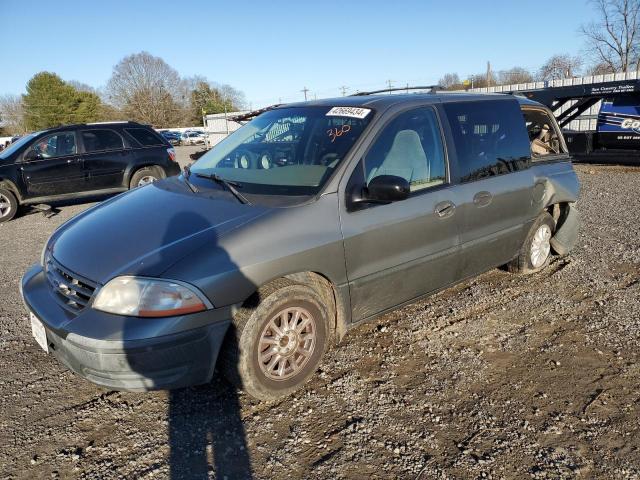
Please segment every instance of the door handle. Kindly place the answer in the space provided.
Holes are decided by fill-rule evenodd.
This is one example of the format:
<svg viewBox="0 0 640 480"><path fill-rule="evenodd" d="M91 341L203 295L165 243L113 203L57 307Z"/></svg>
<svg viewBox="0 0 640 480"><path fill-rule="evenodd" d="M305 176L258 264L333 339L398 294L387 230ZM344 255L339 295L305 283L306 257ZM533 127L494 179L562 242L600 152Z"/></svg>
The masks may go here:
<svg viewBox="0 0 640 480"><path fill-rule="evenodd" d="M456 206L453 202L449 201L445 201L438 203L435 207L434 211L438 217L443 218L449 217L454 214Z"/></svg>
<svg viewBox="0 0 640 480"><path fill-rule="evenodd" d="M477 207L481 207L486 206L490 204L492 200L492 195L490 192L486 191L483 191L476 193L473 198L473 202Z"/></svg>

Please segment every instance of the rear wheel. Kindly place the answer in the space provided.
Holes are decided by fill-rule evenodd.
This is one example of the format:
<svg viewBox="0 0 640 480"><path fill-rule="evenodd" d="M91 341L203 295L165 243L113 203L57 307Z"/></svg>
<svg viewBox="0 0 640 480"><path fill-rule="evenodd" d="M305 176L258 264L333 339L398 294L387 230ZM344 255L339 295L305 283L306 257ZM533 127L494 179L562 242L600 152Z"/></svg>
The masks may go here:
<svg viewBox="0 0 640 480"><path fill-rule="evenodd" d="M555 227L555 222L549 213L543 211L538 217L532 226L517 257L507 264L508 271L515 273L533 273L544 269L548 264L551 257L551 248L550 243Z"/></svg>
<svg viewBox="0 0 640 480"><path fill-rule="evenodd" d="M283 397L300 388L316 370L328 345L329 331L328 312L320 295L309 286L297 284L282 278L261 289L249 302L252 306L244 306L235 318L221 355L221 370L230 381L250 395L261 400L273 400Z"/></svg>
<svg viewBox="0 0 640 480"><path fill-rule="evenodd" d="M18 210L18 202L14 194L10 191L4 188L0 188L0 223L8 221L12 219L16 214Z"/></svg>
<svg viewBox="0 0 640 480"><path fill-rule="evenodd" d="M149 184L154 182L163 178L162 174L160 172L158 167L144 167L134 173L132 177L131 176L130 187L131 189Z"/></svg>

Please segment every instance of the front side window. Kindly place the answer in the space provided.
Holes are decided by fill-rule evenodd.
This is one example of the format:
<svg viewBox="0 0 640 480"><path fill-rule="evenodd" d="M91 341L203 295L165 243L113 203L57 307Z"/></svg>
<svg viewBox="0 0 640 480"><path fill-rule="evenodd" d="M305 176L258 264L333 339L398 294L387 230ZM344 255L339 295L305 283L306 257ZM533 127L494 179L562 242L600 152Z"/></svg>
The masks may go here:
<svg viewBox="0 0 640 480"><path fill-rule="evenodd" d="M88 130L82 132L82 137L86 153L111 150L123 149L123 141L119 134L111 130Z"/></svg>
<svg viewBox="0 0 640 480"><path fill-rule="evenodd" d="M243 193L266 195L282 195L297 196L314 195L319 192L337 166L345 157L374 115L371 109L344 107L322 107L318 106L275 109L264 113L233 133L200 158L190 169L195 173L215 174L240 184Z"/></svg>
<svg viewBox="0 0 640 480"><path fill-rule="evenodd" d="M521 170L529 166L530 146L520 107L516 101L500 100L482 100L463 102L448 102L443 105L451 126L458 158L461 182L468 182Z"/></svg>
<svg viewBox="0 0 640 480"><path fill-rule="evenodd" d="M27 158L35 159L36 158L52 158L64 156L73 155L77 153L77 150L74 132L64 132L44 137L38 140L31 146L30 151L26 153Z"/></svg>
<svg viewBox="0 0 640 480"><path fill-rule="evenodd" d="M411 192L443 184L446 180L445 155L439 126L435 113L432 108L425 107L409 111L399 115L387 125L371 147L364 159L364 172L367 185L375 177L383 175L391 175L404 178L409 184Z"/></svg>

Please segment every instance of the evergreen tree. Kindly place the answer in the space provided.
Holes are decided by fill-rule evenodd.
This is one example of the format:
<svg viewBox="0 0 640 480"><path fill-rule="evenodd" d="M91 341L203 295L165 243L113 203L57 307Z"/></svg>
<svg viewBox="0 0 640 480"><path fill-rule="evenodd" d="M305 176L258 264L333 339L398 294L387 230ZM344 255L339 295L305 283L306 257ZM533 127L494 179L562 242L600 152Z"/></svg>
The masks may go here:
<svg viewBox="0 0 640 480"><path fill-rule="evenodd" d="M40 130L66 124L96 121L100 115L101 101L96 94L85 91L80 91L62 80L58 75L48 72L40 72L32 77L27 85L27 94L23 95L24 115L27 128L31 130Z"/></svg>

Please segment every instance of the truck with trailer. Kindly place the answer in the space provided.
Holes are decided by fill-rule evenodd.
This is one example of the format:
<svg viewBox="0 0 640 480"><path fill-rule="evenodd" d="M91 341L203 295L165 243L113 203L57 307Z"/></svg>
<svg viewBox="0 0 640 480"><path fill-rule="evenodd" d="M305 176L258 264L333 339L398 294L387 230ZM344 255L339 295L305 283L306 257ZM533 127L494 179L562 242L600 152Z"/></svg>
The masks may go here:
<svg viewBox="0 0 640 480"><path fill-rule="evenodd" d="M616 74L582 77L551 81L509 85L475 89L479 92L499 92L519 95L546 105L552 110L564 134L569 150L575 161L590 163L613 163L640 164L640 80L636 71ZM544 128L539 131L530 131L530 135L544 137L545 133Z"/></svg>

